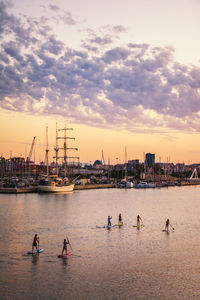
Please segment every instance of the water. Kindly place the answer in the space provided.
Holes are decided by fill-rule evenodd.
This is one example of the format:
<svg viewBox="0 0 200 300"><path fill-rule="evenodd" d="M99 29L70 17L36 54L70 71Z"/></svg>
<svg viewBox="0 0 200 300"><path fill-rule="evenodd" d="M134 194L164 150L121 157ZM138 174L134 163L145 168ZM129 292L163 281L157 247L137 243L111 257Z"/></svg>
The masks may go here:
<svg viewBox="0 0 200 300"><path fill-rule="evenodd" d="M68 195L60 194L51 195L39 194L0 195L0 269L0 299L60 299L97 299L101 300L132 299L200 299L199 279L200 265L200 216L200 186L192 187L175 187L158 189L138 190L113 189L78 191ZM60 259L56 256L61 252L63 239L68 235L73 249L73 255L66 260ZM46 250L42 253L34 256L25 254L31 249L33 236L37 232L40 238L40 246ZM95 227L106 225L108 215L113 215L112 224L117 223L117 219L120 211L125 225L121 228L114 227L110 230ZM132 227L136 222L137 213L142 217L145 227L139 230ZM163 231L167 217L169 218L175 230L168 234Z"/></svg>

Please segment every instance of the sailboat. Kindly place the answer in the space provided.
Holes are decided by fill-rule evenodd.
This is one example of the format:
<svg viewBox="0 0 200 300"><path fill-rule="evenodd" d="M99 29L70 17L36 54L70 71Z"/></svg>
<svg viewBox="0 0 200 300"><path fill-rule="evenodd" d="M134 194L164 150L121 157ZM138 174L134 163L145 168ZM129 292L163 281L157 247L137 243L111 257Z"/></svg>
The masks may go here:
<svg viewBox="0 0 200 300"><path fill-rule="evenodd" d="M40 192L57 193L64 193L73 192L74 188L74 183L69 183L67 179L64 178L64 179L57 177L57 175L53 176L53 175L40 180L39 185L38 187Z"/></svg>
<svg viewBox="0 0 200 300"><path fill-rule="evenodd" d="M66 130L72 130L72 128L67 128L61 129L59 130L64 130L64 137L58 137L58 131L56 127L56 146L55 150L56 154L55 159L56 157L56 175L49 175L48 158L48 151L49 153L48 144L48 126L47 128L47 140L46 153L47 171L47 175L45 175L43 179L40 180L38 188L39 192L52 193L66 193L73 192L74 188L74 184L73 182L69 182L68 178L66 176L67 153L67 149L75 150L79 150L76 148L67 148L66 143L66 138L67 140L66 134ZM62 148L64 151L64 157L63 155L64 161L64 171L65 177L63 178L58 177L58 152L59 150L57 140L63 138L64 140L64 147ZM78 157L74 157L78 159L80 158ZM74 138L69 138L72 139L76 139Z"/></svg>

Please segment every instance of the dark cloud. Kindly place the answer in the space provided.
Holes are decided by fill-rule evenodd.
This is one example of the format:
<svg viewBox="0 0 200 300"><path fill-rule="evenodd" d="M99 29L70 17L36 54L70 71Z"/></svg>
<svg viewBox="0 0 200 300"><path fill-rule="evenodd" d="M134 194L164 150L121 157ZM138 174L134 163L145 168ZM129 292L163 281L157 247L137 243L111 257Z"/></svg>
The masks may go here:
<svg viewBox="0 0 200 300"><path fill-rule="evenodd" d="M62 54L61 53L64 49L64 43L60 41L59 41L54 37L56 36L50 35L52 36L48 36L48 39L44 42L46 43L43 43L40 50L46 51L46 53L50 53L56 55Z"/></svg>
<svg viewBox="0 0 200 300"><path fill-rule="evenodd" d="M147 131L153 128L154 132L161 132L159 128L200 131L200 68L193 66L187 66L174 61L174 49L170 47L152 47L147 44L130 43L122 46L113 46L113 42L117 34L126 31L121 25L110 27L109 32L96 34L92 29L82 45L84 50L76 50L69 47L59 40L53 34L47 18L37 19L19 18L7 12L8 6L7 2L0 2L0 33L2 38L0 48L0 104L3 109L22 111L44 115L59 115L69 118L73 121L96 126L111 128L119 127L127 130L141 132L141 130ZM71 13L67 13L65 21L68 26L77 25ZM51 6L52 10L57 11L56 7Z"/></svg>
<svg viewBox="0 0 200 300"><path fill-rule="evenodd" d="M4 45L4 50L6 54L9 54L7 55L13 58L17 61L23 61L23 59L22 55L20 55L19 49L16 44L15 42L11 41L10 42Z"/></svg>
<svg viewBox="0 0 200 300"><path fill-rule="evenodd" d="M130 53L131 52L127 49L123 47L119 47L106 51L102 58L105 62L109 64L115 61L115 62L121 60L126 60L126 59Z"/></svg>

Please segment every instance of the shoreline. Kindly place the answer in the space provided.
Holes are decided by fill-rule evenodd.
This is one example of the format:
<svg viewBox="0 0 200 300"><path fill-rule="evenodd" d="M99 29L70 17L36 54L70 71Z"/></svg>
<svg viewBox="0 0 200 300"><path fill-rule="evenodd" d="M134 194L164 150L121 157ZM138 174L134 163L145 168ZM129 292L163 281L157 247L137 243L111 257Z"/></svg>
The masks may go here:
<svg viewBox="0 0 200 300"><path fill-rule="evenodd" d="M38 187L36 186L32 186L28 187L16 187L12 188L6 187L0 188L0 194L11 194L30 193L37 193L38 191ZM99 189L112 188L116 188L116 185L114 184L86 184L84 185L75 185L74 190L80 190ZM200 182L184 182L184 181L180 183L173 186L174 185L162 186L158 186L153 188L157 188L161 189L162 188L178 186L178 187L185 186L200 185ZM131 187L133 188L124 188L127 189L139 189L137 188ZM148 188L138 188L141 189L150 189Z"/></svg>

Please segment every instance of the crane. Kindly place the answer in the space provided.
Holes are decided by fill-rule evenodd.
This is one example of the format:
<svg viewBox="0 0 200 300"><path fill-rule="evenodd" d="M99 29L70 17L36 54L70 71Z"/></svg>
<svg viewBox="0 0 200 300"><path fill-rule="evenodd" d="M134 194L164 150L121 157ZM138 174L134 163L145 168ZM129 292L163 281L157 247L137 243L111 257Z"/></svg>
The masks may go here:
<svg viewBox="0 0 200 300"><path fill-rule="evenodd" d="M29 177L31 174L31 169L30 162L32 154L35 141L36 136L34 136L31 146L28 157L27 158L26 165Z"/></svg>
<svg viewBox="0 0 200 300"><path fill-rule="evenodd" d="M105 162L103 150L102 151L102 160L105 167Z"/></svg>
<svg viewBox="0 0 200 300"><path fill-rule="evenodd" d="M30 150L28 158L29 163L30 162L32 154L35 141L36 136L34 136Z"/></svg>

